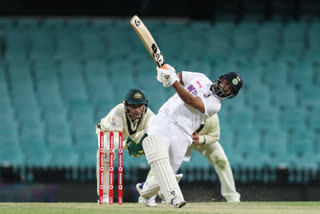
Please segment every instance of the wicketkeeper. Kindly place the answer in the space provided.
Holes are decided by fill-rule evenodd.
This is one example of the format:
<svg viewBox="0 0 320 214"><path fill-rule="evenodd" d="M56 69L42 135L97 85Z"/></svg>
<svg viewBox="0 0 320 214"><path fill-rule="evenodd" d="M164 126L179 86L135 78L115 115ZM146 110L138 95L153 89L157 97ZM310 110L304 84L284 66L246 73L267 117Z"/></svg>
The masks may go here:
<svg viewBox="0 0 320 214"><path fill-rule="evenodd" d="M124 149L131 148L127 151L131 151L128 153L133 156L141 156L143 152L141 143L137 144L138 141L142 142L145 137L147 136L146 132L146 128L148 125L149 120L153 113L148 107L148 101L146 98L145 94L142 90L134 88L134 89L129 90L125 98L124 103L119 104L112 109L107 115L106 117L102 118L100 122L96 127L96 133L98 136L98 148L99 146L99 135L100 131L108 132L114 130L123 130L123 138L126 143L122 142ZM105 136L105 142L104 157L104 165L107 166L109 165L109 147L108 149L109 142L109 138ZM97 166L96 170L97 174L97 194L99 195L99 151L98 149L97 156ZM109 167L104 167L104 173L103 180L104 184L109 184ZM108 185L104 185L104 190L103 203L108 203L109 198L108 195ZM116 141L115 146L116 151L119 147ZM132 150L135 154L130 154ZM142 152L136 152L134 151L142 151Z"/></svg>

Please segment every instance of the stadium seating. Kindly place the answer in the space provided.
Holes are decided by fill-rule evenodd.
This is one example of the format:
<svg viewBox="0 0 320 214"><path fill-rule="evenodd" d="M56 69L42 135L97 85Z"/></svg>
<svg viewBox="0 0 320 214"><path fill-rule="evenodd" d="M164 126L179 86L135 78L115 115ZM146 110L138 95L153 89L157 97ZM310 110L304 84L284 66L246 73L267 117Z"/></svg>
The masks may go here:
<svg viewBox="0 0 320 214"><path fill-rule="evenodd" d="M95 167L97 145L94 125L113 107L123 101L126 93L129 89L138 87L145 91L152 111L157 112L166 99L174 93L173 89L165 88L156 80L155 65L138 37L125 20L67 19L58 18L42 19L10 19L0 18L1 37L0 42L2 60L0 60L0 133L1 145L0 164L21 167L70 167L91 168ZM183 70L201 72L207 75L213 81L223 73L232 71L239 72L244 81L244 88L235 99L223 101L220 117L221 121L221 144L225 150L235 173L235 177L245 182L256 179L271 181L276 178L274 169L289 168L291 182L303 182L301 174L293 174L294 170L308 169L315 173L319 166L319 158L311 148L317 148L320 125L319 107L320 103L319 40L320 26L319 21L291 21L285 22L278 20L256 22L245 20L239 23L219 21L215 23L201 22L187 23L183 21L146 20L149 29L153 29L155 38L169 63L179 72ZM199 179L212 180L216 179L207 160L195 152L190 162L181 168L188 174L187 180L192 181ZM126 178L137 177L137 170L148 166L144 158L133 160L126 152L124 161L128 168ZM271 175L248 173L248 178L238 173L244 168L264 168L272 169ZM196 175L189 172L189 168L200 168ZM15 153L11 157L8 153Z"/></svg>

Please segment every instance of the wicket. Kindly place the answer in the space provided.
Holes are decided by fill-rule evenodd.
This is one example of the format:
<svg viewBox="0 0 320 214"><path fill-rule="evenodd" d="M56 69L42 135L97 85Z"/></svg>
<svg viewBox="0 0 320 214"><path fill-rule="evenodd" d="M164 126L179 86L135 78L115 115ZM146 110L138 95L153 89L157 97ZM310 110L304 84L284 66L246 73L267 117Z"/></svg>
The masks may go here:
<svg viewBox="0 0 320 214"><path fill-rule="evenodd" d="M119 144L118 153L118 204L122 204L123 200L123 133L119 131L110 131L109 134L109 204L113 204L114 184L114 155L115 151L114 147L115 143L115 139L118 140L118 146ZM100 186L99 193L99 204L103 204L103 192L104 188L103 184L104 164L104 132L100 132L99 165L99 182Z"/></svg>

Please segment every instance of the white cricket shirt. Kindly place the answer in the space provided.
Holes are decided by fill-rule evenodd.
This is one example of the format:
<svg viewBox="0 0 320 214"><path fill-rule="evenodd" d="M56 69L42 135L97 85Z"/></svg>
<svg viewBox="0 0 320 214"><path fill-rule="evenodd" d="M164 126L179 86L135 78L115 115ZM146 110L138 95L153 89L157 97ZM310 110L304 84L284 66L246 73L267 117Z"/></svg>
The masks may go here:
<svg viewBox="0 0 320 214"><path fill-rule="evenodd" d="M205 113L201 113L200 111L185 103L182 100L177 93L175 94L165 102L159 110L159 114L164 115L167 119L186 131L190 135L207 119L219 111L221 106L221 102L219 98L214 95L210 88L213 82L202 73L182 71L182 77L184 84L184 88L190 92L193 96L201 98L204 104L205 108Z"/></svg>

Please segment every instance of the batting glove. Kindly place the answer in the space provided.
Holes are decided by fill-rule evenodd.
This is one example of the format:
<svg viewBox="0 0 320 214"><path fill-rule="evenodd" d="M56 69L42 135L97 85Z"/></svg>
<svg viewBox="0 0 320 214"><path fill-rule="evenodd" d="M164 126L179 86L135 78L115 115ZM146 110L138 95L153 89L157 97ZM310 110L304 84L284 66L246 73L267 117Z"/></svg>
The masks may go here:
<svg viewBox="0 0 320 214"><path fill-rule="evenodd" d="M168 64L166 64L167 69L157 67L157 80L162 83L164 87L168 87L172 85L175 81L179 81L179 77L178 77L174 68Z"/></svg>

